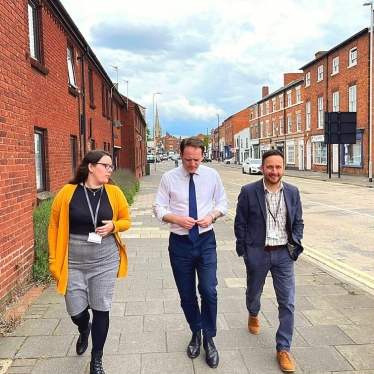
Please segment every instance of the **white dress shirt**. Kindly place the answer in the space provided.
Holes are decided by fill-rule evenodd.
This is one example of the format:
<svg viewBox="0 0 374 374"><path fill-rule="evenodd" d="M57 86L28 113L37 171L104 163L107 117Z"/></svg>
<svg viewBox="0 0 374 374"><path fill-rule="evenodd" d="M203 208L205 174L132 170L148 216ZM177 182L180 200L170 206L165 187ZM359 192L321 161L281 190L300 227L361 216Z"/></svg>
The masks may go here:
<svg viewBox="0 0 374 374"><path fill-rule="evenodd" d="M178 216L189 216L189 186L190 176L189 172L185 170L183 166L180 166L171 170L163 175L160 182L153 208L154 213L160 222L167 224L163 220L164 216L171 213ZM219 175L216 170L206 166L200 165L193 177L195 185L198 215L198 219L211 214L215 210L220 211L222 216L227 214L228 199ZM179 235L187 235L190 231L175 224L170 224L170 231ZM199 226L199 233L211 230L212 224L208 227L203 229Z"/></svg>

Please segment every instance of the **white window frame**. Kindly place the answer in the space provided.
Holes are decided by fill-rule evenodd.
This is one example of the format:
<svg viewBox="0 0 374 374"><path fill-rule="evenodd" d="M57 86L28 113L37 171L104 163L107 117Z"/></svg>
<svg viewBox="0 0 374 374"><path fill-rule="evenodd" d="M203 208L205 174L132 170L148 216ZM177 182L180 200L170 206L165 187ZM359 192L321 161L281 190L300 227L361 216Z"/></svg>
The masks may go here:
<svg viewBox="0 0 374 374"><path fill-rule="evenodd" d="M269 114L269 101L267 101L266 104L266 114Z"/></svg>
<svg viewBox="0 0 374 374"><path fill-rule="evenodd" d="M276 98L273 98L272 101L272 108L274 109L272 109L274 113L276 110Z"/></svg>
<svg viewBox="0 0 374 374"><path fill-rule="evenodd" d="M318 66L317 77L317 82L319 82L323 80L323 65L319 65L321 66Z"/></svg>
<svg viewBox="0 0 374 374"><path fill-rule="evenodd" d="M306 131L309 131L311 128L311 102L309 101L307 102L306 103Z"/></svg>
<svg viewBox="0 0 374 374"><path fill-rule="evenodd" d="M260 125L260 138L263 138L263 122L261 122Z"/></svg>
<svg viewBox="0 0 374 374"><path fill-rule="evenodd" d="M301 115L302 114L298 113L296 115L296 130L297 132L301 132Z"/></svg>
<svg viewBox="0 0 374 374"><path fill-rule="evenodd" d="M339 91L335 91L337 92L333 92L332 97L332 106L333 112L338 112L339 110Z"/></svg>
<svg viewBox="0 0 374 374"><path fill-rule="evenodd" d="M269 120L266 120L266 136L269 137L270 135L270 127Z"/></svg>
<svg viewBox="0 0 374 374"><path fill-rule="evenodd" d="M261 103L260 106L260 116L263 116L264 112L263 114L263 103Z"/></svg>
<svg viewBox="0 0 374 374"><path fill-rule="evenodd" d="M279 108L282 109L283 109L284 106L283 95L280 95L279 98L279 104L280 104Z"/></svg>
<svg viewBox="0 0 374 374"><path fill-rule="evenodd" d="M327 156L326 158L327 152L327 147L325 143L323 142L313 142L313 163L319 165L326 165L327 163Z"/></svg>
<svg viewBox="0 0 374 374"><path fill-rule="evenodd" d="M67 56L68 76L68 81L69 85L75 88L77 87L76 82L74 67L74 60L73 55L74 57L73 49L72 47L68 45L67 48Z"/></svg>
<svg viewBox="0 0 374 374"><path fill-rule="evenodd" d="M38 16L38 11L37 7L35 3L29 0L28 5L28 18L29 34L29 38L30 56L34 59L40 61L40 43L39 34L38 21L39 23Z"/></svg>
<svg viewBox="0 0 374 374"><path fill-rule="evenodd" d="M305 87L309 87L310 85L310 77L311 75L309 71L307 74L306 72L305 79Z"/></svg>
<svg viewBox="0 0 374 374"><path fill-rule="evenodd" d="M300 103L301 101L301 92L300 88L297 88L296 91L296 103Z"/></svg>
<svg viewBox="0 0 374 374"><path fill-rule="evenodd" d="M287 161L286 159L287 164L295 164L295 144L287 144L286 142L286 149Z"/></svg>
<svg viewBox="0 0 374 374"><path fill-rule="evenodd" d="M291 106L292 104L292 93L293 92L289 91L287 93L287 106Z"/></svg>
<svg viewBox="0 0 374 374"><path fill-rule="evenodd" d="M349 112L356 112L357 110L357 86L355 85L349 87Z"/></svg>
<svg viewBox="0 0 374 374"><path fill-rule="evenodd" d="M287 118L287 132L288 134L292 133L292 117L290 114Z"/></svg>
<svg viewBox="0 0 374 374"><path fill-rule="evenodd" d="M350 49L349 54L349 67L357 65L357 47L353 47L355 48Z"/></svg>
<svg viewBox="0 0 374 374"><path fill-rule="evenodd" d="M332 61L332 75L338 74L339 72L339 56L336 56Z"/></svg>
<svg viewBox="0 0 374 374"><path fill-rule="evenodd" d="M323 97L319 97L318 100L318 127L316 128L321 129L324 127L324 107L323 109L324 102Z"/></svg>
<svg viewBox="0 0 374 374"><path fill-rule="evenodd" d="M279 121L279 134L282 135L284 134L284 123L283 118L280 118Z"/></svg>
<svg viewBox="0 0 374 374"><path fill-rule="evenodd" d="M273 120L272 123L272 135L275 136L276 136L276 120Z"/></svg>

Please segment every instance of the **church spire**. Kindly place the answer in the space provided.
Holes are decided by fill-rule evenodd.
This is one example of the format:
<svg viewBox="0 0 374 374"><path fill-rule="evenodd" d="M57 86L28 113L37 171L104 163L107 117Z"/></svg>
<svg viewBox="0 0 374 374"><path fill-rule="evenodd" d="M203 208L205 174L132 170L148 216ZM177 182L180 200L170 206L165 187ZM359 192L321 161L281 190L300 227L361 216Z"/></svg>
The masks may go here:
<svg viewBox="0 0 374 374"><path fill-rule="evenodd" d="M158 138L162 137L162 129L159 121L158 110L157 104L156 103L156 107L155 124L155 137Z"/></svg>

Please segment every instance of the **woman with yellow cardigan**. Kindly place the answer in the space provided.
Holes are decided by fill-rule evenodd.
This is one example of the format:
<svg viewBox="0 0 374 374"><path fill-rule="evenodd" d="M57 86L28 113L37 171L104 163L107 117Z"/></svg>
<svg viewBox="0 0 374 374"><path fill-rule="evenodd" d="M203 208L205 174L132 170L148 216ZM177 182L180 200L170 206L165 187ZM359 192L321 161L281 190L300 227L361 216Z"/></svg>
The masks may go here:
<svg viewBox="0 0 374 374"><path fill-rule="evenodd" d="M90 368L90 374L105 374L102 365L103 350L109 327L109 316L114 290L116 277L127 277L127 263L126 246L121 241L119 233L128 229L131 225L128 203L121 190L109 179L113 170L111 155L105 151L95 150L87 153L77 170L75 177L59 191L52 205L50 222L48 232L49 254L49 265L51 273L57 281L57 292L65 296L67 311L74 324L78 326L79 336L76 345L76 353L81 356L87 349L89 336L92 329L92 346ZM90 320L89 307L92 311L92 326Z"/></svg>

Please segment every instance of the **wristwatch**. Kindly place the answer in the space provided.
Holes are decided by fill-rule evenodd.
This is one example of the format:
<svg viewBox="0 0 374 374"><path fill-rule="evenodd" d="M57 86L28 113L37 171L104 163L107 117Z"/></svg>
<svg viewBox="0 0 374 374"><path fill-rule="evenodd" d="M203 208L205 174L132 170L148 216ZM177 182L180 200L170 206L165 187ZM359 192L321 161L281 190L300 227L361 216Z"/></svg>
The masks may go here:
<svg viewBox="0 0 374 374"><path fill-rule="evenodd" d="M217 219L217 218L214 214L210 214L210 215L212 218L212 223L216 223Z"/></svg>

